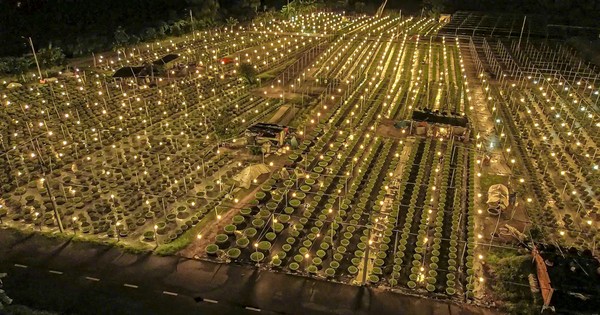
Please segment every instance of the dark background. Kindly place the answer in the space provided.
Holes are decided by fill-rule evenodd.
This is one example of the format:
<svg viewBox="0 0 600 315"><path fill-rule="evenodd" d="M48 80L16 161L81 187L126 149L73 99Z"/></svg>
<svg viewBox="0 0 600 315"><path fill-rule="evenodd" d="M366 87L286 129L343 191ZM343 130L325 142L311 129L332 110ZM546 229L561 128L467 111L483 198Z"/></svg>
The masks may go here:
<svg viewBox="0 0 600 315"><path fill-rule="evenodd" d="M260 10L273 8L280 9L286 0L82 0L0 0L0 56L17 56L29 52L26 37L32 36L37 49L46 48L50 45L58 47L69 57L87 54L92 51L99 51L111 48L116 43L121 41L125 44L182 33L189 29L189 9L193 11L196 29L225 21L230 15L241 21L251 19L256 9ZM524 14L541 14L550 16L549 22L559 24L599 26L600 0L389 0L386 9L403 10L403 14L412 13L420 14L424 6L426 14L445 12L451 13L457 10L470 10ZM360 1L352 0L319 0L331 7L348 11L375 11L382 1L364 0Z"/></svg>

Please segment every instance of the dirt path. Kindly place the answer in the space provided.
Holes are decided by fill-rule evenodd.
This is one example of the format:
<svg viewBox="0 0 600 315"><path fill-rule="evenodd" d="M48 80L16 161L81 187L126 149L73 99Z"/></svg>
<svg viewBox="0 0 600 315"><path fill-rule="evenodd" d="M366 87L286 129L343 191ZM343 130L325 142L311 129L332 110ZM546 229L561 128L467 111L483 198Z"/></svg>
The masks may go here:
<svg viewBox="0 0 600 315"><path fill-rule="evenodd" d="M243 205L247 204L254 198L255 193L259 191L262 184L271 177L272 173L281 169L287 160L287 154L277 155L273 154L264 160L267 165L273 162L273 166L269 166L272 172L258 176L255 188L247 189L243 189L235 193L235 198L239 199L238 204L231 207L223 214L220 220L216 220L210 224L206 226L204 230L200 233L203 237L194 239L192 243L178 253L178 255L189 258L200 257L206 256L205 251L206 246L214 242L216 235L223 233L224 227L232 222L232 218L239 213L240 209L244 207Z"/></svg>
<svg viewBox="0 0 600 315"><path fill-rule="evenodd" d="M239 213L239 210L244 206L233 206L224 213L220 220L216 220L206 227L206 230L202 231L200 239L196 238L191 244L181 251L178 254L184 257L191 258L205 256L205 248L214 241L215 237L223 231L224 227L231 222L233 217ZM254 194L260 190L260 185L269 177L266 175L262 175L267 178L260 181L254 189L245 194L244 198L240 199L239 203L243 205L248 203L254 198Z"/></svg>

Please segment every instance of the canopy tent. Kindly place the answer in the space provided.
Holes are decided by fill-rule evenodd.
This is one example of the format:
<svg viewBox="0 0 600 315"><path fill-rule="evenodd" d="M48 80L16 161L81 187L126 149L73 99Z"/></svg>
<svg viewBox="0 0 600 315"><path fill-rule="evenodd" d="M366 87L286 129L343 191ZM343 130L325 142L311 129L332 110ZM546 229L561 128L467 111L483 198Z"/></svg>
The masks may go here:
<svg viewBox="0 0 600 315"><path fill-rule="evenodd" d="M417 109L413 111L412 115L412 119L416 121L425 121L430 123L434 123L465 127L467 127L469 123L467 117L462 114L457 113L453 112L441 112L437 110L433 111L429 109L425 108L426 109Z"/></svg>
<svg viewBox="0 0 600 315"><path fill-rule="evenodd" d="M163 57L152 62L155 65L162 66L160 65L165 65L170 62L178 58L180 56L177 54L168 54Z"/></svg>
<svg viewBox="0 0 600 315"><path fill-rule="evenodd" d="M488 198L487 203L490 208L500 208L499 210L501 211L507 208L509 204L509 193L508 189L505 185L501 184L496 184L491 186L488 190Z"/></svg>
<svg viewBox="0 0 600 315"><path fill-rule="evenodd" d="M142 73L145 68L144 66L141 66L137 67L124 67L119 69L113 74L113 78L127 78L144 76Z"/></svg>
<svg viewBox="0 0 600 315"><path fill-rule="evenodd" d="M246 189L250 187L254 179L258 178L260 175L271 172L268 166L264 164L254 164L256 165L251 165L245 168L239 173L232 178L239 183L240 187L246 188Z"/></svg>

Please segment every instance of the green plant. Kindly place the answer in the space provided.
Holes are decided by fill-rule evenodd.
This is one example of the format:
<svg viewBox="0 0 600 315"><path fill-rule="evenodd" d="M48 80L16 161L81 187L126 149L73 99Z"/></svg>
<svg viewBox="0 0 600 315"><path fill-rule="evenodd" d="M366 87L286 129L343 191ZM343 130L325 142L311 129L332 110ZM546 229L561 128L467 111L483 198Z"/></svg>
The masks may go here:
<svg viewBox="0 0 600 315"><path fill-rule="evenodd" d="M206 248L206 250L207 254L212 255L216 254L219 248L216 244L209 244Z"/></svg>
<svg viewBox="0 0 600 315"><path fill-rule="evenodd" d="M237 248L230 248L227 252L227 256L232 259L236 259L240 256L241 252L241 250Z"/></svg>
<svg viewBox="0 0 600 315"><path fill-rule="evenodd" d="M264 258L265 257L263 253L261 252L254 252L250 255L250 259L255 262L261 262Z"/></svg>

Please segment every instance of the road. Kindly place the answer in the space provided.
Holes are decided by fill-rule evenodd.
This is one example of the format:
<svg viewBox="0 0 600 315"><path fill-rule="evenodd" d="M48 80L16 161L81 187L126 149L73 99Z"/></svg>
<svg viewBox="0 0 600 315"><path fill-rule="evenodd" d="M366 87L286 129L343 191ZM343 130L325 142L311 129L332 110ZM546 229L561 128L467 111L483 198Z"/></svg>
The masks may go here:
<svg viewBox="0 0 600 315"><path fill-rule="evenodd" d="M441 314L496 314L490 310L453 305L444 302L411 297L373 288L352 286L279 273L263 271L252 267L192 260L174 256L162 257L149 254L141 255L125 253L118 249L99 245L46 238L38 235L23 236L9 230L0 230L0 271L9 273L4 282L7 293L16 303L64 314L284 314Z"/></svg>

